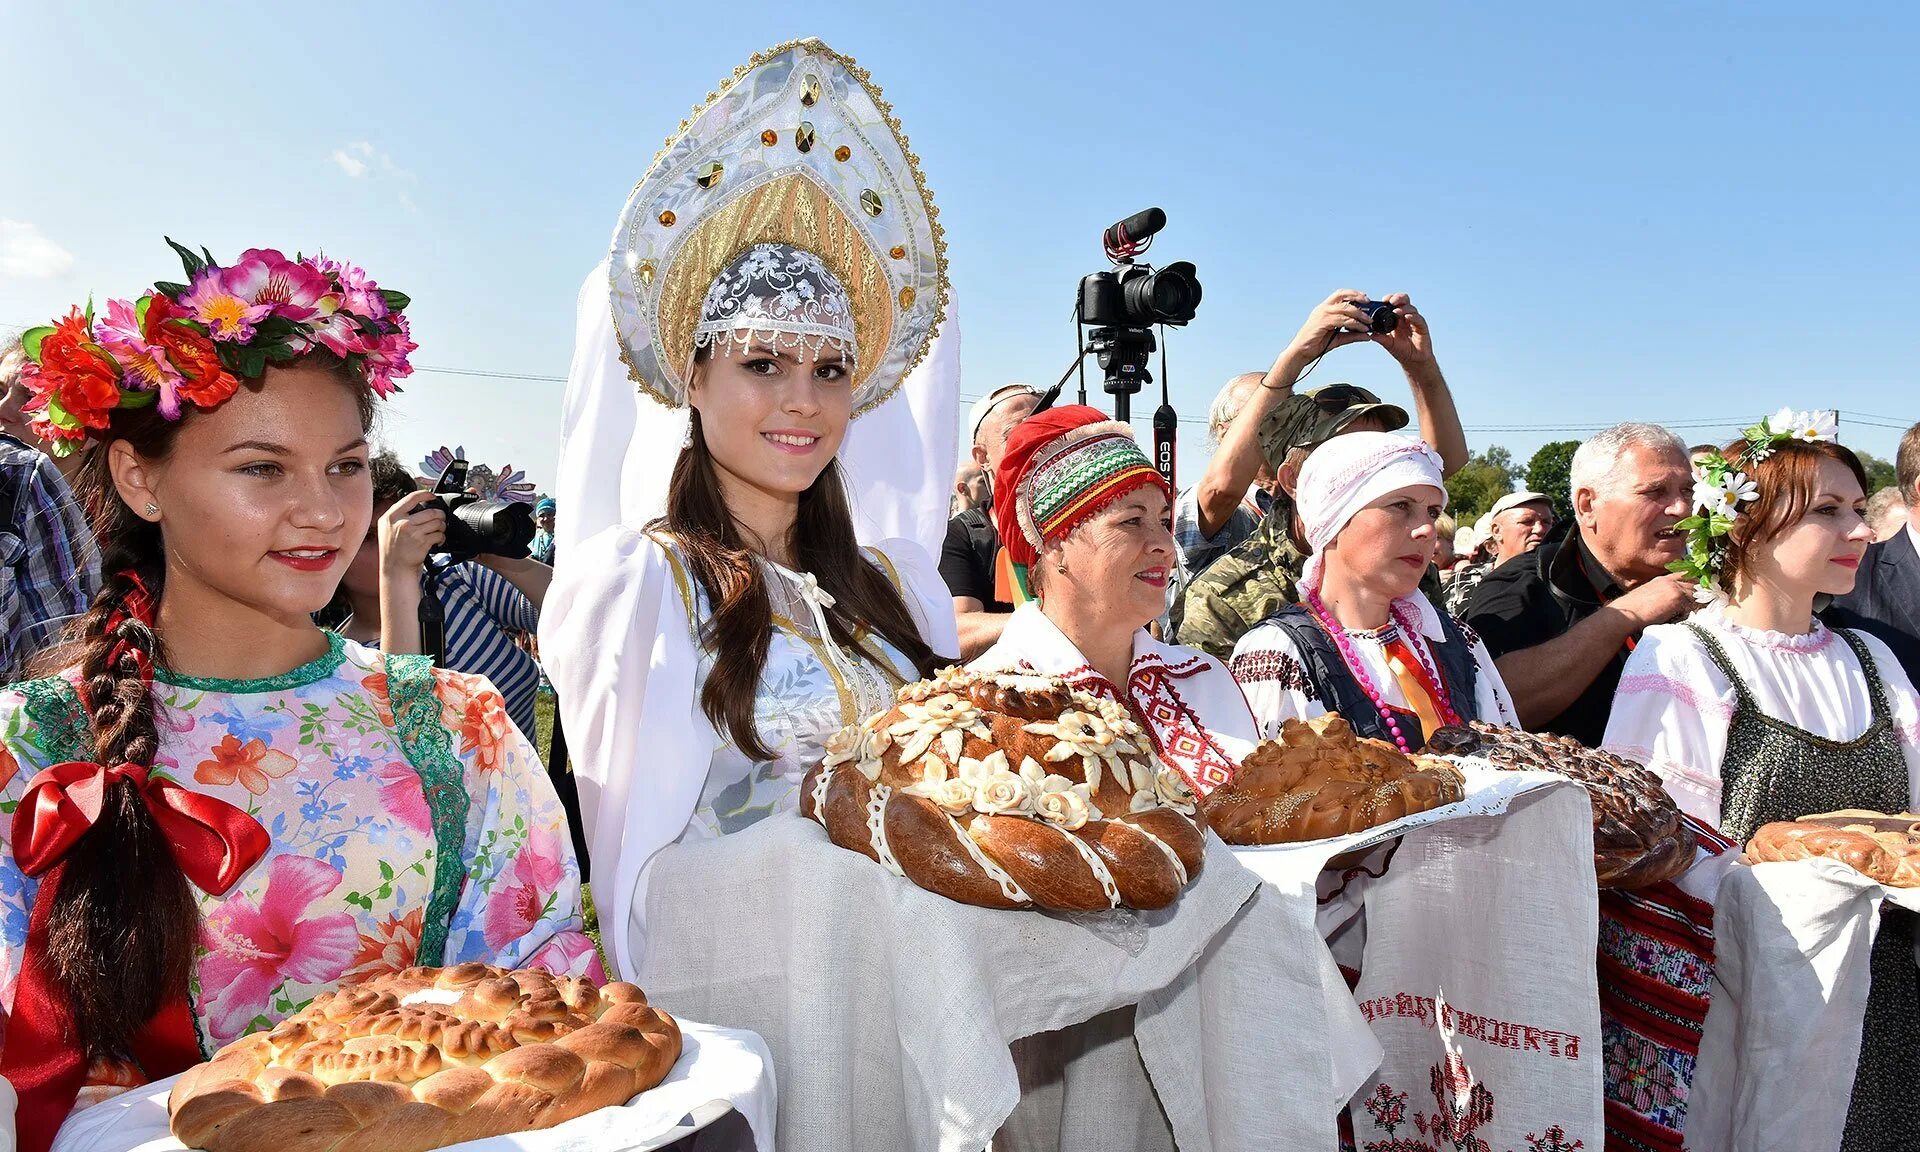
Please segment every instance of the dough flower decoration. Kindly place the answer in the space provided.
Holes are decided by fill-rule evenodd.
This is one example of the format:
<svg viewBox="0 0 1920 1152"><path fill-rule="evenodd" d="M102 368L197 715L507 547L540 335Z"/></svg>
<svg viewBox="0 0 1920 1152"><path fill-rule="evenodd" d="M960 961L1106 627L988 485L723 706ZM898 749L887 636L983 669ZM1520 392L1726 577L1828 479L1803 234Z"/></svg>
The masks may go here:
<svg viewBox="0 0 1920 1152"><path fill-rule="evenodd" d="M991 733L984 723L981 712L971 701L957 694L945 693L919 703L910 702L900 705L904 717L887 728L888 735L902 743L902 758L912 759L923 755L937 742L949 763L957 763L961 758L964 741L968 734L990 739Z"/></svg>
<svg viewBox="0 0 1920 1152"><path fill-rule="evenodd" d="M1104 779L1103 772L1111 771L1118 782L1131 789L1132 777L1120 757L1140 754L1141 750L1121 723L1095 712L1068 710L1052 721L1029 722L1023 729L1027 733L1054 738L1058 743L1045 754L1049 762L1064 762L1078 756L1089 788L1098 792Z"/></svg>
<svg viewBox="0 0 1920 1152"><path fill-rule="evenodd" d="M1020 768L1020 777L1024 780L1033 799L1034 813L1043 819L1068 831L1078 830L1090 819L1101 819L1101 813L1093 803L1091 786L1083 782L1075 782L1066 777L1049 773L1031 757L1025 757Z"/></svg>
<svg viewBox="0 0 1920 1152"><path fill-rule="evenodd" d="M1695 597L1703 603L1726 598L1720 578L1728 535L1741 514L1741 506L1758 498L1758 483L1743 469L1768 459L1783 443L1835 441L1838 423L1833 411L1800 411L1785 407L1742 432L1744 444L1730 454L1712 450L1696 458L1693 470L1692 513L1675 526L1687 536L1687 554L1668 565L1669 570L1684 574L1696 584Z"/></svg>

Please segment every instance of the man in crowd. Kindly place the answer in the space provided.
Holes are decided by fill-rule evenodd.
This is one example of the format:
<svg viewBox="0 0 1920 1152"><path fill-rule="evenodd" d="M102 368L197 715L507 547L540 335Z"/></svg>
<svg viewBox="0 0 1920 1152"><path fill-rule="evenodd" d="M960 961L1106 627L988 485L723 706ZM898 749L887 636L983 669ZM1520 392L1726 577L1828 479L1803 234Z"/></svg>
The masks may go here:
<svg viewBox="0 0 1920 1152"><path fill-rule="evenodd" d="M1476 588L1487 573L1534 550L1549 536L1555 523L1550 497L1543 493L1524 491L1506 494L1496 501L1484 519L1492 556L1488 561L1470 569L1454 581L1447 591L1447 609L1456 615L1462 615Z"/></svg>
<svg viewBox="0 0 1920 1152"><path fill-rule="evenodd" d="M1693 587L1682 574L1667 572L1667 565L1683 555L1687 540L1675 526L1691 512L1692 482L1687 446L1668 430L1652 424L1622 423L1598 434L1578 448L1571 463L1570 485L1575 521L1566 535L1486 574L1469 602L1466 620L1485 642L1509 688L1524 727L1567 735L1593 747L1600 744L1627 655L1645 627L1681 618L1694 606Z"/></svg>
<svg viewBox="0 0 1920 1152"><path fill-rule="evenodd" d="M950 503L950 516L956 516L963 512L974 509L985 509L990 502L989 495L990 485L984 468L970 457L957 468Z"/></svg>
<svg viewBox="0 0 1920 1152"><path fill-rule="evenodd" d="M1292 493L1302 465L1314 447L1335 435L1362 430L1395 431L1408 425L1407 411L1351 384L1334 384L1297 396L1291 391L1296 380L1329 349L1367 340L1384 346L1406 373L1419 418L1422 438L1439 452L1448 475L1466 463L1467 449L1451 394L1434 356L1428 324L1404 294L1385 298L1400 314L1400 323L1390 333L1371 335L1359 318L1364 294L1344 291L1333 294L1316 308L1230 424L1222 441L1222 452L1234 452L1244 436L1259 445L1275 475L1273 507L1253 535L1214 561L1186 587L1171 617L1177 641L1227 659L1240 636L1280 607L1291 602L1308 553L1292 507ZM1422 586L1437 600L1440 586L1431 568Z"/></svg>
<svg viewBox="0 0 1920 1152"><path fill-rule="evenodd" d="M1173 529L1183 575L1190 580L1228 550L1250 537L1272 506L1276 469L1256 437L1235 432L1235 418L1253 402L1266 412L1288 394L1274 390L1269 398L1256 395L1267 375L1263 371L1237 375L1224 386L1210 407L1208 434L1213 453L1200 483L1179 492L1173 511Z"/></svg>
<svg viewBox="0 0 1920 1152"><path fill-rule="evenodd" d="M57 639L67 620L86 611L99 585L97 559L85 517L66 481L51 459L35 447L18 406L26 391L17 381L26 359L17 339L0 348L0 390L10 397L0 436L0 599L0 683L26 679L30 662ZM16 438L15 429L30 439Z"/></svg>
<svg viewBox="0 0 1920 1152"><path fill-rule="evenodd" d="M1000 541L990 515L990 492L986 503L951 517L938 568L953 598L963 660L972 660L997 642L1014 605L995 596L995 567ZM969 414L972 460L982 469L989 485L1002 457L1010 430L1032 413L1039 401L1039 392L1027 384L1002 385L975 403Z"/></svg>
<svg viewBox="0 0 1920 1152"><path fill-rule="evenodd" d="M1888 540L1903 529L1907 523L1909 507L1898 484L1881 489L1868 498L1865 513L1865 518L1876 542Z"/></svg>
<svg viewBox="0 0 1920 1152"><path fill-rule="evenodd" d="M1837 599L1824 617L1829 624L1859 628L1876 636L1886 643L1912 680L1920 681L1920 422L1903 433L1895 460L1897 487L1906 507L1905 522L1893 535L1870 546L1861 562L1854 590Z"/></svg>

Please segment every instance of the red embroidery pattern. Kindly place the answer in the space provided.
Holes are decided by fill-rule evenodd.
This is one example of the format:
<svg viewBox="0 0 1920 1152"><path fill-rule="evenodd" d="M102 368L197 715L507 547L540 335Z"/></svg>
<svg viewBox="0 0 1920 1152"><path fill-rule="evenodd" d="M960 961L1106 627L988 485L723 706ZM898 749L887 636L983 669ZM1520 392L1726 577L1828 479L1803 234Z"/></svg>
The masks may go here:
<svg viewBox="0 0 1920 1152"><path fill-rule="evenodd" d="M1300 661L1289 654L1269 649L1235 655L1229 663L1229 669L1236 680L1243 684L1262 683L1275 683L1283 690L1300 691L1308 700L1319 700L1319 694Z"/></svg>
<svg viewBox="0 0 1920 1152"><path fill-rule="evenodd" d="M1180 770L1197 795L1205 795L1229 780L1238 766L1199 723L1196 715L1180 696L1167 668L1149 667L1138 670L1131 676L1128 688L1135 711L1145 720L1161 759Z"/></svg>
<svg viewBox="0 0 1920 1152"><path fill-rule="evenodd" d="M1430 1087L1436 1106L1432 1113L1414 1112L1412 1132L1402 1135L1398 1131L1406 1125L1409 1093L1397 1092L1383 1081L1363 1103L1376 1132L1385 1132L1387 1139L1363 1142L1361 1152L1494 1152L1489 1141L1477 1133L1494 1118L1495 1104L1493 1093L1483 1084L1473 1083L1470 1070L1458 1055L1450 1055L1444 1063L1431 1066ZM1540 1132L1527 1134L1525 1152L1578 1152L1586 1146L1581 1139L1569 1140L1563 1125L1553 1125Z"/></svg>

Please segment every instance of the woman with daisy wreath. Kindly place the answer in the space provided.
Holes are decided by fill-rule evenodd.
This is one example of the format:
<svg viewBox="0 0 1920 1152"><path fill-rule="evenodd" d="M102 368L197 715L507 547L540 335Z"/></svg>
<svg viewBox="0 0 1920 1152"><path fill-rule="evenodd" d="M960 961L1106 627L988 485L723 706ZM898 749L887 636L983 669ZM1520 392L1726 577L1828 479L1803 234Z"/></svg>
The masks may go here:
<svg viewBox="0 0 1920 1152"><path fill-rule="evenodd" d="M1817 599L1851 590L1871 533L1863 518L1866 479L1856 455L1836 442L1832 416L1781 410L1717 452L1695 457L1695 514L1679 525L1689 532L1688 556L1672 566L1696 579L1705 608L1687 621L1648 628L1626 664L1606 732L1606 747L1644 762L1659 775L1683 811L1743 844L1765 823L1847 808L1906 812L1920 799L1920 697L1884 643L1864 633L1826 627L1815 615ZM1888 905L1872 953L1872 984L1843 1148L1850 1149L1909 1147L1911 1086L1920 1080L1920 980L1915 971L1913 917Z"/></svg>
<svg viewBox="0 0 1920 1152"><path fill-rule="evenodd" d="M274 1024L339 984L406 967L478 960L581 974L598 966L580 922L578 875L562 810L534 753L485 679L436 671L420 656L383 656L316 628L309 616L330 599L372 516L367 437L376 406L410 370L406 300L347 264L254 248L226 267L178 246L188 279L25 333L34 430L64 455L83 453L76 486L102 550L103 589L41 678L0 690L0 1072L16 1094L19 1148L44 1152L72 1110L192 1066L232 1039Z"/></svg>

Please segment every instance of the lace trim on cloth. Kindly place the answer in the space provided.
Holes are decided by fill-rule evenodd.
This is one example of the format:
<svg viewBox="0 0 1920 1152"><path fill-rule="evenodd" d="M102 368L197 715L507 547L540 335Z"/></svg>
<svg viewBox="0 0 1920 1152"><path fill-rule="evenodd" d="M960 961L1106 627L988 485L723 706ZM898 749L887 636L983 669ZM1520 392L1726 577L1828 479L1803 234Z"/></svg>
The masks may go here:
<svg viewBox="0 0 1920 1152"><path fill-rule="evenodd" d="M1758 648L1804 655L1820 653L1830 646L1837 636L1818 619L1813 620L1811 632L1798 635L1744 626L1728 618L1721 607L1717 606L1703 615L1700 622L1705 626Z"/></svg>
<svg viewBox="0 0 1920 1152"><path fill-rule="evenodd" d="M450 923L465 877L464 853L466 820L471 800L465 788L464 774L441 718L443 709L430 659L419 654L392 654L384 657L395 725L405 757L418 774L431 815L436 844L433 889L423 919L417 964L430 967L442 965Z"/></svg>
<svg viewBox="0 0 1920 1152"><path fill-rule="evenodd" d="M313 661L277 676L247 680L184 676L156 667L154 677L157 682L197 691L239 695L278 692L305 686L329 679L345 661L345 641L338 633L326 632L328 651Z"/></svg>
<svg viewBox="0 0 1920 1152"><path fill-rule="evenodd" d="M48 756L48 764L87 759L91 754L88 717L74 686L61 676L22 682L14 687L25 696L25 712L35 729Z"/></svg>
<svg viewBox="0 0 1920 1152"><path fill-rule="evenodd" d="M816 254L787 244L759 243L739 255L713 282L708 290L694 334L694 347L709 347L729 356L736 346L744 350L760 337L778 348L804 348L817 358L824 347L831 345L845 357L850 376L857 351L852 306L844 287Z"/></svg>

